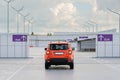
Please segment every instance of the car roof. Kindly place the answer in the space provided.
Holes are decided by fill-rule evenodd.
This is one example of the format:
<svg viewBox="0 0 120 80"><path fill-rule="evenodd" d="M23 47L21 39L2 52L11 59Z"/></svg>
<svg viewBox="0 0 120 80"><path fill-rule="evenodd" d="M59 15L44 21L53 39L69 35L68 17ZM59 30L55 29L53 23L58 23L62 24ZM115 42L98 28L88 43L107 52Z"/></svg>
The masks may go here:
<svg viewBox="0 0 120 80"><path fill-rule="evenodd" d="M50 42L50 44L69 44L69 42L63 42L60 41L56 42Z"/></svg>

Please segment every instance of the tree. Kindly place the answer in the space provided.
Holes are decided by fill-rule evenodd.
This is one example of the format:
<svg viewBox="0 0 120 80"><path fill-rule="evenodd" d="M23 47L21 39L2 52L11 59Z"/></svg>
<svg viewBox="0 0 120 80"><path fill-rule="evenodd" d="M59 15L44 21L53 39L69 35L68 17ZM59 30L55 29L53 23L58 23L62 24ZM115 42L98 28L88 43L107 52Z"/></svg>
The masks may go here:
<svg viewBox="0 0 120 80"><path fill-rule="evenodd" d="M34 35L34 32L32 32L31 35Z"/></svg>
<svg viewBox="0 0 120 80"><path fill-rule="evenodd" d="M78 38L75 38L74 41L78 41Z"/></svg>
<svg viewBox="0 0 120 80"><path fill-rule="evenodd" d="M47 36L52 36L52 33L47 33Z"/></svg>

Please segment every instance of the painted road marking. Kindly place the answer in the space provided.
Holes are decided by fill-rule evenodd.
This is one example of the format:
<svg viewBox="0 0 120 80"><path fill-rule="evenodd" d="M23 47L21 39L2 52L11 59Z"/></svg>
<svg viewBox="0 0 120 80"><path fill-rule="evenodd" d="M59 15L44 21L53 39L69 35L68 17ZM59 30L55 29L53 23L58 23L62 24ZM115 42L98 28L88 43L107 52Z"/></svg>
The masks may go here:
<svg viewBox="0 0 120 80"><path fill-rule="evenodd" d="M22 66L18 69L10 76L6 79L9 80L10 80L19 72L26 66L29 64L30 64L31 61L29 61L29 62Z"/></svg>

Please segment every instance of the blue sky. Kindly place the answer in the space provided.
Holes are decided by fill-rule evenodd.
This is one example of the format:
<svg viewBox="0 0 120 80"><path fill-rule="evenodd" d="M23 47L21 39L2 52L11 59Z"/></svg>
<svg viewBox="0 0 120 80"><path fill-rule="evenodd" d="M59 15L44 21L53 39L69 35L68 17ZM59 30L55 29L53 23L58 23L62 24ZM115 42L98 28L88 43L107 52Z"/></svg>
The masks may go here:
<svg viewBox="0 0 120 80"><path fill-rule="evenodd" d="M30 32L32 31L36 33L40 33L57 32L83 32L87 31L86 26L84 26L84 24L89 26L92 32L92 26L89 25L85 22L89 22L87 21L91 20L95 22L99 25L98 27L99 31L104 30L116 28L118 29L118 16L108 11L107 8L109 8L117 12L119 12L120 7L119 2L120 4L120 0L51 0L16 0L9 5L17 9L21 8L23 5L24 7L23 11L19 12L24 15L26 15L27 13L31 13L30 14L26 19L29 20L33 17L33 21L32 28L30 28ZM7 31L6 26L6 2L5 4L4 0L0 0L0 14L1 12L0 19L0 31L1 33L5 33ZM10 7L10 31L11 33L15 33L17 29L17 20L16 16L17 16L16 12ZM24 23L23 22L23 17L19 15L19 23L20 29L19 27L19 32L23 32ZM28 31L28 23L26 20L26 25L25 30L26 28L26 34ZM114 6L110 5L113 4Z"/></svg>
<svg viewBox="0 0 120 80"><path fill-rule="evenodd" d="M90 14L92 14L92 13L91 9L92 11L92 5L88 3L76 3L78 2L74 3L75 7L76 7L80 14L80 16L85 16L83 17L88 16L89 18Z"/></svg>

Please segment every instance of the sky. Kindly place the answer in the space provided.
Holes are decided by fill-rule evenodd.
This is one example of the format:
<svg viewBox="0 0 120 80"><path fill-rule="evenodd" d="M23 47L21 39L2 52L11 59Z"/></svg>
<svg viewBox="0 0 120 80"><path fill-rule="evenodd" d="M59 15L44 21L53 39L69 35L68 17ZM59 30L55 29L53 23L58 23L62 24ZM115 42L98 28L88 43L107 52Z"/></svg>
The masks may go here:
<svg viewBox="0 0 120 80"><path fill-rule="evenodd" d="M19 32L22 33L24 32L24 18L20 14L25 15L29 13L30 15L26 17L25 28L25 32L33 32L37 34L42 33L64 32L91 32L96 31L96 23L97 25L97 31L101 31L111 29L117 29L118 31L118 15L115 14L109 11L108 8L116 12L120 13L120 0L14 0L14 1L10 3L10 17L9 22L10 22L9 26L10 30L9 29L10 33L16 33L17 31L17 23L19 26ZM4 0L0 0L0 33L6 33L7 31L7 10L6 3ZM20 11L19 18L17 18L18 13L11 8L12 7L13 7L18 10L19 9L24 6L24 10ZM32 25L28 23L28 20L31 20ZM29 28L28 30L28 26L30 26Z"/></svg>

